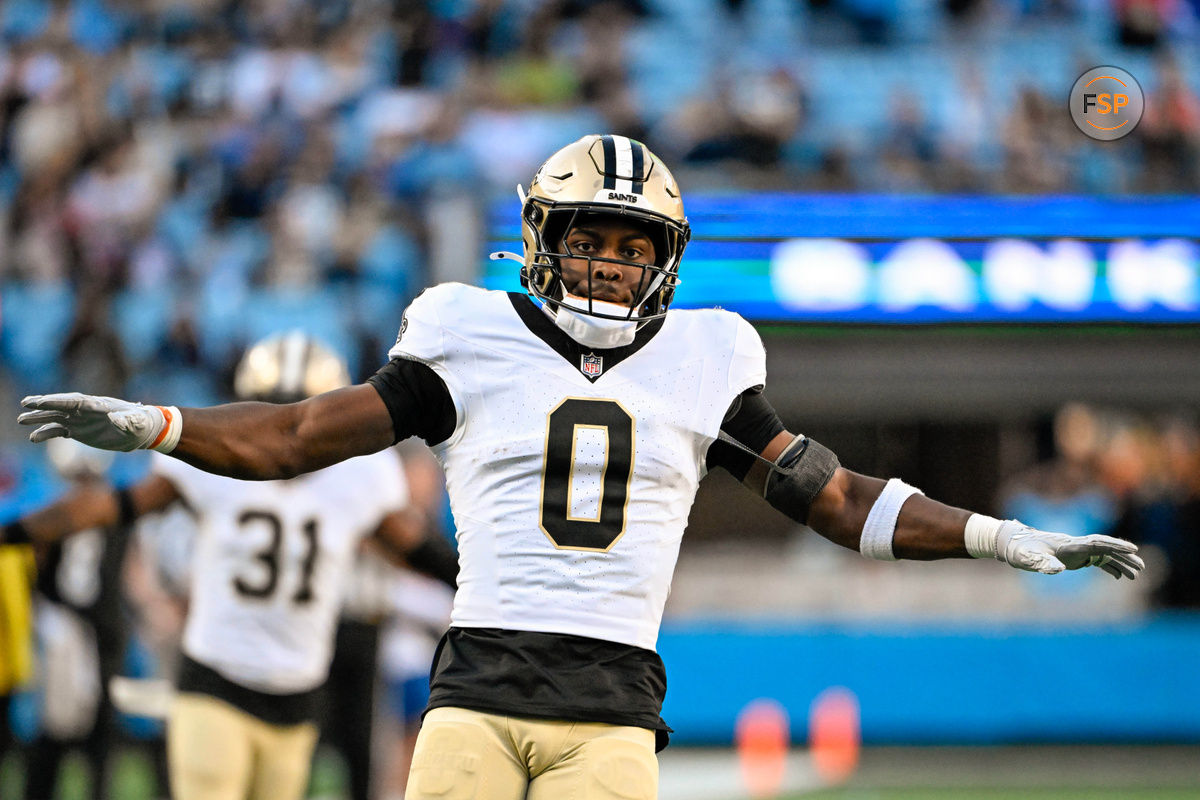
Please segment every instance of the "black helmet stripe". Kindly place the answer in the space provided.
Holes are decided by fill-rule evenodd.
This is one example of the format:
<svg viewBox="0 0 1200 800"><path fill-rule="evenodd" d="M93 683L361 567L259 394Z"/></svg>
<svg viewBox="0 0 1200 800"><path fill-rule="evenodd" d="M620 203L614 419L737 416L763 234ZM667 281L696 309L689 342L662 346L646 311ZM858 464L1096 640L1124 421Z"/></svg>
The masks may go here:
<svg viewBox="0 0 1200 800"><path fill-rule="evenodd" d="M640 180L644 176L645 160L644 156L645 152L644 145L635 140L630 140L632 152L632 174L634 179L632 183L632 191L637 194L644 194L644 181Z"/></svg>
<svg viewBox="0 0 1200 800"><path fill-rule="evenodd" d="M616 145L612 135L603 135L601 139L603 147L603 154L604 162L601 169L604 180L603 189L614 190L616 187Z"/></svg>

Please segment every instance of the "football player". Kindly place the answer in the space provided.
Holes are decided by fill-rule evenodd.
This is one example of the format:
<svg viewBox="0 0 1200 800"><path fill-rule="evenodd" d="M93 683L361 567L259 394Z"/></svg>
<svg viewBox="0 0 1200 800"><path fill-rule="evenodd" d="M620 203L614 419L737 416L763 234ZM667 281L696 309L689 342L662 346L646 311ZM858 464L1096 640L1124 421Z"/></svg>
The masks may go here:
<svg viewBox="0 0 1200 800"><path fill-rule="evenodd" d="M409 778L407 798L654 798L657 782L656 752L668 729L659 716L667 682L655 643L684 527L700 480L712 468L728 469L774 507L838 543L875 559L977 557L1048 573L1091 566L1132 579L1142 567L1134 545L1114 538L1045 532L942 505L896 479L882 480L850 472L818 441L786 431L763 394L766 355L753 327L727 310L671 310L682 255L690 234L677 184L665 165L641 143L617 135L589 135L551 155L522 196L523 256L495 254L518 261L526 295L447 284L428 289L407 308L390 361L365 383L289 405L237 404L201 409L150 406L74 393L24 399L34 442L65 435L108 449L155 448L207 471L247 478L272 479L303 473L419 435L441 459L456 521L461 567L451 626L434 658L431 695Z"/></svg>
<svg viewBox="0 0 1200 800"><path fill-rule="evenodd" d="M27 536L39 545L96 526L124 523L179 501L199 518L178 690L168 715L168 757L172 796L182 800L285 800L304 796L316 738L319 691L328 674L336 621L360 542L369 535L399 560L454 585L458 557L440 535L427 536L423 518L408 510L406 483L399 459L390 449L345 461L294 479L257 483L225 479L156 453L149 478L117 492L105 486L87 486L6 529L8 535ZM237 397L274 403L294 402L350 383L345 364L330 350L300 332L267 338L247 351L234 376Z"/></svg>
<svg viewBox="0 0 1200 800"><path fill-rule="evenodd" d="M52 797L64 757L77 747L85 756L92 775L89 798L108 797L109 755L114 740L116 720L108 687L110 679L119 672L129 635L123 612L123 574L133 526L117 525L105 530L84 531L49 546L40 556L36 586L35 627L42 652L40 663L42 725L27 750L24 798L32 800ZM102 483L114 453L96 450L69 439L57 439L49 443L48 457L58 474L73 485L85 487Z"/></svg>

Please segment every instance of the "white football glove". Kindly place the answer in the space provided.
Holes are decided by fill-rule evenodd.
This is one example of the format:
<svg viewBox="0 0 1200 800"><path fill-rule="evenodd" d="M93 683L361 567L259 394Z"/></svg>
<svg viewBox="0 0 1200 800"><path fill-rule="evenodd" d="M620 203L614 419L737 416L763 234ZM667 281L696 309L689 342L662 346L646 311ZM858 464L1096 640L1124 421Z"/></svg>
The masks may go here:
<svg viewBox="0 0 1200 800"><path fill-rule="evenodd" d="M1048 574L1094 566L1098 567L1118 579L1122 577L1133 579L1144 569L1144 562L1137 554L1138 546L1126 540L1099 534L1076 536L1034 529L1016 520L1001 521L981 515L973 515L967 524L966 539L968 551L976 557L993 557L1016 568Z"/></svg>
<svg viewBox="0 0 1200 800"><path fill-rule="evenodd" d="M71 438L96 448L126 452L139 449L154 449L168 454L179 441L182 425L181 415L178 408L139 404L114 398L73 393L28 396L20 404L29 410L18 417L18 424L39 426L30 435L30 440L36 443L59 437Z"/></svg>

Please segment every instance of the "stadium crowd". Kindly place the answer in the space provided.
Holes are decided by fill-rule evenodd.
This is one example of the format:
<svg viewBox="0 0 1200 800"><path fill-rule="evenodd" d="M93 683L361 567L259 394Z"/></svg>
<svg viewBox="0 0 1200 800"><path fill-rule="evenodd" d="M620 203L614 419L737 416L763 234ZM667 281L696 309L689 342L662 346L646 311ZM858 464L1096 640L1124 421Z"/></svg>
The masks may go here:
<svg viewBox="0 0 1200 800"><path fill-rule="evenodd" d="M627 0L263 0L247 3L212 0L7 0L0 4L0 308L4 326L0 397L67 385L119 396L166 396L190 406L224 399L236 361L247 342L301 317L356 363L359 376L377 368L404 306L424 285L474 278L487 240L487 204L527 179L545 153L585 133L611 129L647 140L675 169L689 191L733 191L1185 194L1200 191L1199 0L943 0L708 0ZM1166 606L1199 606L1200 440L1194 426L1084 410L1075 415L1075 445L1060 440L1060 457L1038 473L1016 478L1004 493L1005 512L1036 523L1038 508L1073 514L1088 527L1156 545L1166 557L1154 600ZM1100 150L1074 129L1059 98L1084 67L1110 61L1144 78L1148 106L1137 136ZM0 460L0 486L12 488L27 465ZM21 435L9 425L0 442Z"/></svg>
<svg viewBox="0 0 1200 800"><path fill-rule="evenodd" d="M241 347L280 320L247 331L239 299L261 287L302 295L278 313L329 318L330 336L342 352L373 367L397 308L426 284L475 276L487 232L485 204L527 178L543 153L592 129L618 130L647 140L680 171L689 191L753 189L854 192L1187 193L1200 186L1200 101L1185 76L1197 74L1196 4L993 0L969 2L725 0L704 5L668 0L515 0L371 2L136 2L132 0L10 0L0 10L0 277L6 286L9 339L22 336L21 305L39 307L34 333L6 348L19 376L55 383L87 370L92 388L115 393L147 371L179 384L173 395L209 401L221 393L203 374L227 374ZM1149 100L1139 135L1100 150L1075 130L1057 100L1082 65L1114 59L1143 77ZM68 320L66 338L42 335L60 321ZM318 287L337 304L304 296Z"/></svg>
<svg viewBox="0 0 1200 800"><path fill-rule="evenodd" d="M1151 555L1150 583L1144 587L1151 605L1166 608L1200 608L1200 432L1195 419L1177 415L1136 415L1124 410L1069 403L1054 417L1051 452L1035 466L1012 477L1002 489L999 501L1002 513L1083 531L1109 533L1138 541Z"/></svg>

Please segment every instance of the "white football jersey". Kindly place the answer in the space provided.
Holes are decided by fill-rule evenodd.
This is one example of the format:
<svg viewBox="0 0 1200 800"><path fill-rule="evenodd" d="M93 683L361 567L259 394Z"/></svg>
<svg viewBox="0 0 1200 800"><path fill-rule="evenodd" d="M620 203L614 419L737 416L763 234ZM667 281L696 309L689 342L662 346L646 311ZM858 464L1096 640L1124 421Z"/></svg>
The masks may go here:
<svg viewBox="0 0 1200 800"><path fill-rule="evenodd" d="M742 391L765 383L765 355L757 332L737 314L715 309L670 311L657 334L616 365L585 349L571 362L529 328L506 293L446 283L425 291L407 309L400 337L389 355L425 362L446 382L458 413L457 426L449 438L434 448L445 470L459 540L460 568L452 625L574 634L654 649L687 517L705 468L705 455L730 405Z"/></svg>
<svg viewBox="0 0 1200 800"><path fill-rule="evenodd" d="M193 559L188 618L183 643L185 653L228 679L257 691L286 694L310 690L325 681L331 656L334 628L360 540L374 532L384 517L407 503L407 483L397 455L389 449L286 481L241 481L206 473L175 459L155 454L153 470L170 481L200 518Z"/></svg>

